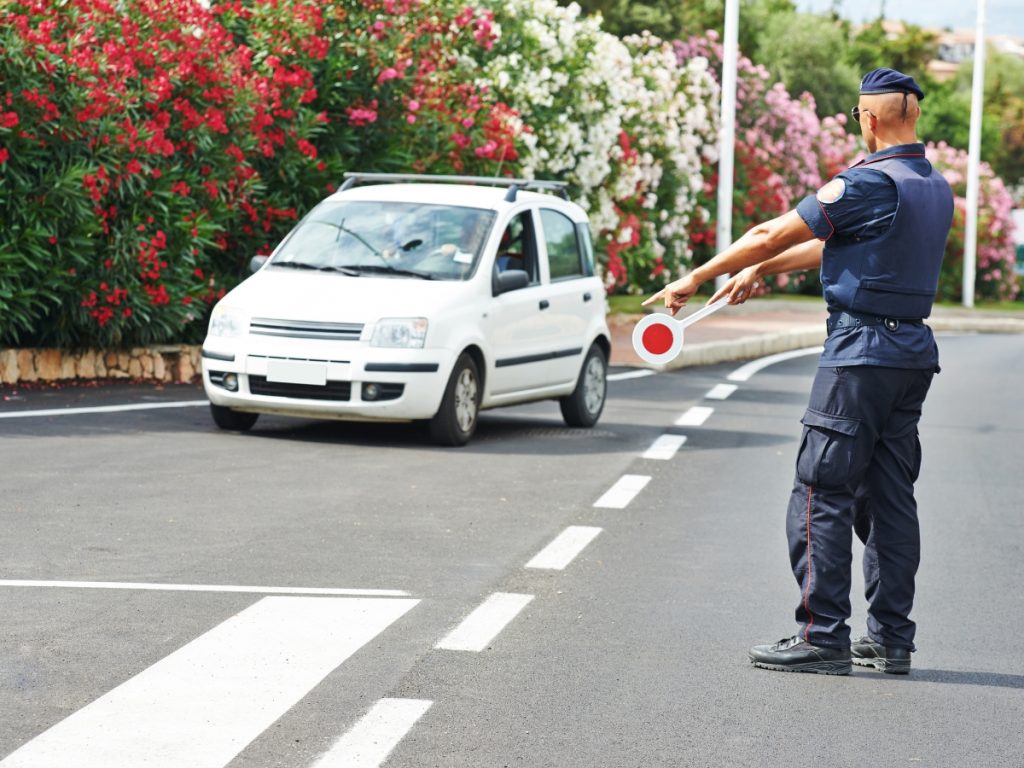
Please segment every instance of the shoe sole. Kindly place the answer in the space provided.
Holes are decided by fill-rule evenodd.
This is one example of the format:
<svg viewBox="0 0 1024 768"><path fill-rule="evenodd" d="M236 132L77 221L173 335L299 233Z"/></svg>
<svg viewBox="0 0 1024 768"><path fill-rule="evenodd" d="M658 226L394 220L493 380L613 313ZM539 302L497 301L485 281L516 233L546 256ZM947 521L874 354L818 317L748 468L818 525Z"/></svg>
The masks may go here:
<svg viewBox="0 0 1024 768"><path fill-rule="evenodd" d="M910 673L911 665L910 660L891 660L879 658L855 657L851 659L853 664L863 667L872 667L887 674L906 675Z"/></svg>
<svg viewBox="0 0 1024 768"><path fill-rule="evenodd" d="M801 664L781 665L764 662L751 659L751 663L757 667L765 669L779 671L813 673L829 675L847 675L851 673L852 669L850 661L825 661L809 662Z"/></svg>

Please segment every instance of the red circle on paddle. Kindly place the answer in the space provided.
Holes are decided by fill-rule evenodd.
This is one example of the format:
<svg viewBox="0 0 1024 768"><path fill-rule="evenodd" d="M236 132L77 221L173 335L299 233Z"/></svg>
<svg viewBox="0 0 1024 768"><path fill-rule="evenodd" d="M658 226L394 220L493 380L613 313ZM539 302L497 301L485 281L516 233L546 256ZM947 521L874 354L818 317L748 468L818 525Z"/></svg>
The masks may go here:
<svg viewBox="0 0 1024 768"><path fill-rule="evenodd" d="M642 338L642 344L644 349L651 354L656 355L667 353L672 346L674 339L674 335L671 328L666 325L660 323L651 325L643 331Z"/></svg>

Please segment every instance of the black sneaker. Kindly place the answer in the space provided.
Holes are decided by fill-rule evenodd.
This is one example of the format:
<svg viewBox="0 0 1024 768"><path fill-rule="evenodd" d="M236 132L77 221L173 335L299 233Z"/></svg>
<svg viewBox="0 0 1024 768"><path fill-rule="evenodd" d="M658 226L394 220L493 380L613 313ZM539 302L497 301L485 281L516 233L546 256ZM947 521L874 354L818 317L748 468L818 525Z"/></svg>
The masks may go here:
<svg viewBox="0 0 1024 768"><path fill-rule="evenodd" d="M767 669L794 672L805 672L834 675L846 675L852 671L850 650L817 646L804 642L797 635L781 640L773 645L761 645L751 648L749 652L751 663L758 667Z"/></svg>
<svg viewBox="0 0 1024 768"><path fill-rule="evenodd" d="M905 649L887 647L874 641L869 637L862 637L852 643L851 651L852 663L862 666L871 666L883 672L890 674L909 674L911 666L910 650Z"/></svg>

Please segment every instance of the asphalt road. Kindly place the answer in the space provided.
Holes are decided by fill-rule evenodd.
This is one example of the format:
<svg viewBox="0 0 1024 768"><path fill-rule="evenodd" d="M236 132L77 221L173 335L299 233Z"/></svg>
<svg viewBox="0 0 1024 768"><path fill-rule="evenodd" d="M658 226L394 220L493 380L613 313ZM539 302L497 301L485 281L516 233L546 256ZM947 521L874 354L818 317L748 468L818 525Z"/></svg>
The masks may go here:
<svg viewBox="0 0 1024 768"><path fill-rule="evenodd" d="M941 337L943 373L936 377L921 427L925 458L918 494L925 546L915 611L919 647L909 679L857 668L849 678L786 674L754 669L746 648L791 634L798 591L789 572L783 523L802 411L816 361L811 355L778 362L741 381L729 381L733 364L613 381L604 417L594 430L568 429L551 403L487 412L474 441L464 449L437 449L417 426L306 422L264 416L249 435L218 432L201 406L70 414L65 409L202 400L196 387L115 387L22 392L0 403L0 767L342 766L395 766L1024 766L1024 659L1015 644L1024 634L1024 520L1021 516L1024 334ZM864 627L859 575L854 573L854 634ZM549 545L575 535L557 564ZM737 387L722 400L707 395L722 383ZM64 413L11 418L12 414L52 409ZM658 438L665 458L644 458Z"/></svg>

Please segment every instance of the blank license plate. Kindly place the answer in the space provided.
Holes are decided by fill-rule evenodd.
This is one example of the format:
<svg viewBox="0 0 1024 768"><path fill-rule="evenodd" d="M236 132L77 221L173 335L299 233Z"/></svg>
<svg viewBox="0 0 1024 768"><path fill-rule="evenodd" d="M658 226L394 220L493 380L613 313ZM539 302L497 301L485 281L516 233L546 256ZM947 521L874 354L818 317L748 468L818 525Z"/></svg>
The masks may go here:
<svg viewBox="0 0 1024 768"><path fill-rule="evenodd" d="M267 380L271 382L324 386L326 382L327 368L326 364L298 361L269 359L267 363Z"/></svg>

